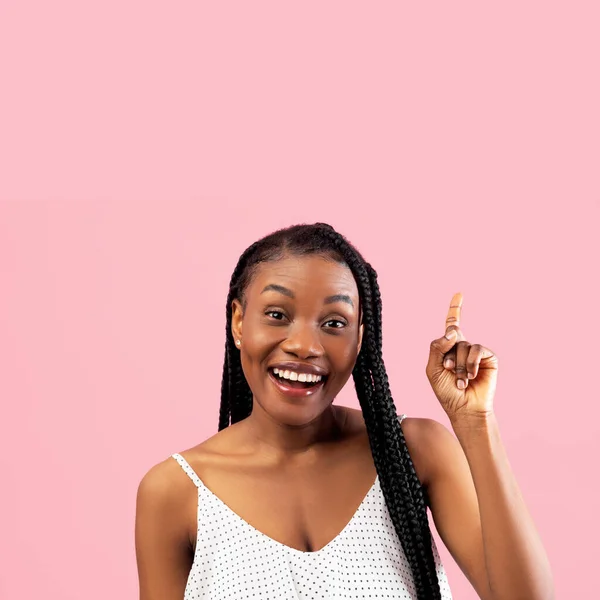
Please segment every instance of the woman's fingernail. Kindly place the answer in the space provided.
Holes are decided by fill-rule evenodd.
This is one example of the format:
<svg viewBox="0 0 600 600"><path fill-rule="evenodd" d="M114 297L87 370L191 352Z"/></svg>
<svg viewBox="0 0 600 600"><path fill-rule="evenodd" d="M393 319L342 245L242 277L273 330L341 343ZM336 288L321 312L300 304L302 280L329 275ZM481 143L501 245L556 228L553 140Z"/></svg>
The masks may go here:
<svg viewBox="0 0 600 600"><path fill-rule="evenodd" d="M459 389L465 389L466 385L466 382L462 379L458 379L457 381L457 385Z"/></svg>
<svg viewBox="0 0 600 600"><path fill-rule="evenodd" d="M456 330L451 330L445 334L446 339L451 340L453 340L456 336L457 335Z"/></svg>
<svg viewBox="0 0 600 600"><path fill-rule="evenodd" d="M444 366L449 369L451 369L454 365L454 363L452 359L449 358L444 361Z"/></svg>

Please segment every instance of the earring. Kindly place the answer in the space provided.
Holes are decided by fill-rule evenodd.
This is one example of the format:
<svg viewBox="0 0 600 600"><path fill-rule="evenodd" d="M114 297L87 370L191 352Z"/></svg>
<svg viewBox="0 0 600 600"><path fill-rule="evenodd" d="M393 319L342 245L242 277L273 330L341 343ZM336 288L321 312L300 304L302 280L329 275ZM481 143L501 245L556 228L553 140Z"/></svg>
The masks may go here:
<svg viewBox="0 0 600 600"><path fill-rule="evenodd" d="M241 346L241 340L237 339L236 342L236 344L238 347Z"/></svg>

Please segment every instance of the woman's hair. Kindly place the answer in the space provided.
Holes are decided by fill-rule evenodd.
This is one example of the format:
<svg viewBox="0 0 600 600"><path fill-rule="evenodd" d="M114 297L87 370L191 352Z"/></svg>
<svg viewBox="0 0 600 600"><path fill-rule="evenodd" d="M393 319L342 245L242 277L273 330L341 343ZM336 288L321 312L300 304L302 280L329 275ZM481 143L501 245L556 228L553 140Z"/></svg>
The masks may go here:
<svg viewBox="0 0 600 600"><path fill-rule="evenodd" d="M363 313L363 342L353 370L353 379L367 429L374 462L388 509L411 569L419 600L441 598L436 571L427 512L426 495L416 474L398 418L382 356L382 303L375 270L344 237L327 224L319 223L312 225L298 225L276 231L251 245L241 256L231 278L226 310L226 341L218 431L249 416L252 410L252 393L243 373L239 352L234 343L231 327L233 301L237 299L245 306L244 293L260 263L277 260L285 256L318 255L345 264L352 272L357 284Z"/></svg>

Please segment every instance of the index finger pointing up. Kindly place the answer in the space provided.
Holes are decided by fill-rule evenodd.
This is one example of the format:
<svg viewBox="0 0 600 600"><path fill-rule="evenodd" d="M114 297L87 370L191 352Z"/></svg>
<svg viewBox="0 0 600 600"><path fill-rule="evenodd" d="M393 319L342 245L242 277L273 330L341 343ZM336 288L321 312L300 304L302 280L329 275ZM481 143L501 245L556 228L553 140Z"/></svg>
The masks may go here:
<svg viewBox="0 0 600 600"><path fill-rule="evenodd" d="M450 306L446 319L446 330L452 326L460 327L460 323L461 311L463 300L463 296L461 292L454 294Z"/></svg>

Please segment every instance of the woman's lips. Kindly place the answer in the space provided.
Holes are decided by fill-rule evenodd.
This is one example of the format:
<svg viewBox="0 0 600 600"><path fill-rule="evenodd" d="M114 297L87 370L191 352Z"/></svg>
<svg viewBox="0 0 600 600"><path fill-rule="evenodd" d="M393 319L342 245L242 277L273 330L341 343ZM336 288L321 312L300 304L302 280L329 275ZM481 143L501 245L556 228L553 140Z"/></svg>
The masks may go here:
<svg viewBox="0 0 600 600"><path fill-rule="evenodd" d="M270 369L269 372L269 377L280 392L286 395L297 398L307 397L312 395L321 390L325 382L325 379L309 387L303 388L293 388L286 384L286 380L274 375Z"/></svg>

